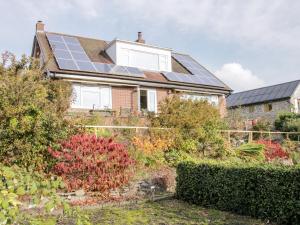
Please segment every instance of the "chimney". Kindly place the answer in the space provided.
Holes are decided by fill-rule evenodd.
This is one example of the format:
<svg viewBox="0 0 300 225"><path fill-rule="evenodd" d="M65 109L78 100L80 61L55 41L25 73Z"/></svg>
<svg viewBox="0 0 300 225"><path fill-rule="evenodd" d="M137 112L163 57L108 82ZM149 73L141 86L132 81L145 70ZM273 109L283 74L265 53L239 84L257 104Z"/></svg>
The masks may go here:
<svg viewBox="0 0 300 225"><path fill-rule="evenodd" d="M138 32L138 40L137 38L136 42L145 44L145 41L142 36L142 32Z"/></svg>
<svg viewBox="0 0 300 225"><path fill-rule="evenodd" d="M44 30L45 24L41 21L37 21L36 26L36 32L44 32Z"/></svg>

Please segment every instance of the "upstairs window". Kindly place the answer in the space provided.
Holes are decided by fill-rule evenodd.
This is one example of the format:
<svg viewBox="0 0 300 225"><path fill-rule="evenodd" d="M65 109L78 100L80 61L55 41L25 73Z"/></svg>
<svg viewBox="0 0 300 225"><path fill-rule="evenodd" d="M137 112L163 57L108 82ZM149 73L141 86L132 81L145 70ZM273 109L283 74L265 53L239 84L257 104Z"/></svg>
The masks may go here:
<svg viewBox="0 0 300 225"><path fill-rule="evenodd" d="M272 111L272 104L270 103L266 103L268 104L264 104L264 112L268 112Z"/></svg>
<svg viewBox="0 0 300 225"><path fill-rule="evenodd" d="M99 109L103 110L106 109L110 109L112 108L111 91L111 87L107 86L86 85L80 84L74 84L72 85L73 89L73 99L71 107L73 108L92 109Z"/></svg>
<svg viewBox="0 0 300 225"><path fill-rule="evenodd" d="M140 89L140 110L143 111L153 112L157 112L157 101L156 90L146 90L142 89L141 91Z"/></svg>
<svg viewBox="0 0 300 225"><path fill-rule="evenodd" d="M255 111L255 106L249 106L249 113L254 113Z"/></svg>

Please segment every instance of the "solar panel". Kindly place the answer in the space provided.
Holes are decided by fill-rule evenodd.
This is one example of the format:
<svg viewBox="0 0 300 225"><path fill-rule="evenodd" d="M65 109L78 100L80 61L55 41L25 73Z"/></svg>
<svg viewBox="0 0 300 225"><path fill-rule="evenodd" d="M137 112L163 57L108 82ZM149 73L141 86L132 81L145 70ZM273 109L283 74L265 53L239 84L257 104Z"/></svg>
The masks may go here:
<svg viewBox="0 0 300 225"><path fill-rule="evenodd" d="M144 73L140 69L132 67L119 66L114 64L107 64L95 62L92 62L82 47L78 39L74 37L67 36L48 33L46 35L53 52L58 65L60 69L65 70L72 70L79 71L94 72L114 74L121 75L137 77L144 77Z"/></svg>
<svg viewBox="0 0 300 225"><path fill-rule="evenodd" d="M184 55L176 53L172 53L172 57L181 64L190 72L195 76L197 76L196 80L192 78L193 81L187 83L193 83L206 85L217 86L225 87L225 84L218 79L210 72L201 65L191 57L188 55ZM185 79L188 80L190 79Z"/></svg>
<svg viewBox="0 0 300 225"><path fill-rule="evenodd" d="M243 105L258 103L272 101L291 97L293 93L299 84L300 80L296 81L265 87L261 88L233 94L228 97L227 99L227 103L228 107L233 107Z"/></svg>
<svg viewBox="0 0 300 225"><path fill-rule="evenodd" d="M96 69L94 67L92 62L84 61L76 61L76 62L78 66L79 70L83 71L92 72L96 72Z"/></svg>
<svg viewBox="0 0 300 225"><path fill-rule="evenodd" d="M56 60L59 66L59 68L63 68L67 70L78 70L78 68L76 64L75 64L73 60L63 59L56 58Z"/></svg>

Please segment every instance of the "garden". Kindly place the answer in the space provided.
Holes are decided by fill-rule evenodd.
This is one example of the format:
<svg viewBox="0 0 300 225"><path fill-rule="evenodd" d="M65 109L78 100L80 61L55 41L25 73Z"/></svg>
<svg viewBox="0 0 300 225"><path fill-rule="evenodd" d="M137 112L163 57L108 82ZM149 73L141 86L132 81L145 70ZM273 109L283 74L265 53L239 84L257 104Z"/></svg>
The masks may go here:
<svg viewBox="0 0 300 225"><path fill-rule="evenodd" d="M148 129L111 129L92 127L103 123L103 116L95 113L88 117L81 115L70 115L68 110L72 99L71 86L67 81L45 78L38 61L24 56L21 60L16 60L12 54L7 53L2 56L0 67L0 224L266 224L299 224L300 218L299 198L300 178L300 145L297 135L283 135L275 138L259 133L247 141L237 135L228 136L222 131L230 129L229 119L220 118L218 110L205 101L183 100L175 96L166 99L159 106L160 113L156 115L149 114L141 121L138 116L132 115L126 118L114 117L112 124L126 126L146 126ZM300 132L300 116L292 113L279 114L273 129L285 132ZM262 125L256 127L257 131L262 131Z"/></svg>

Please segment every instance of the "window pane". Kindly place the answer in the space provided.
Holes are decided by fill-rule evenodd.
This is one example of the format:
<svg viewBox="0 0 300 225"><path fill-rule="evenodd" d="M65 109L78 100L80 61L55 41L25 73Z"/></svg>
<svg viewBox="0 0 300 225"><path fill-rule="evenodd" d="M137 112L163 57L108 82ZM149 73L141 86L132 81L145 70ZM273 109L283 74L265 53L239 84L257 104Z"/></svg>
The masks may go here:
<svg viewBox="0 0 300 225"><path fill-rule="evenodd" d="M96 109L100 107L100 91L99 87L95 86L83 86L81 89L81 96L82 101L81 106L88 109Z"/></svg>
<svg viewBox="0 0 300 225"><path fill-rule="evenodd" d="M101 95L101 108L104 109L110 109L111 107L111 91L110 87L101 87L101 93L100 91Z"/></svg>
<svg viewBox="0 0 300 225"><path fill-rule="evenodd" d="M156 112L156 91L148 90L148 111L152 112Z"/></svg>
<svg viewBox="0 0 300 225"><path fill-rule="evenodd" d="M73 84L72 101L72 107L80 107L81 105L81 91L80 84Z"/></svg>
<svg viewBox="0 0 300 225"><path fill-rule="evenodd" d="M140 108L143 110L147 110L147 91L145 90L141 90L140 93Z"/></svg>
<svg viewBox="0 0 300 225"><path fill-rule="evenodd" d="M132 50L130 50L129 61L129 66L141 68L158 71L159 69L159 59L157 54L155 54L144 52L140 52Z"/></svg>

